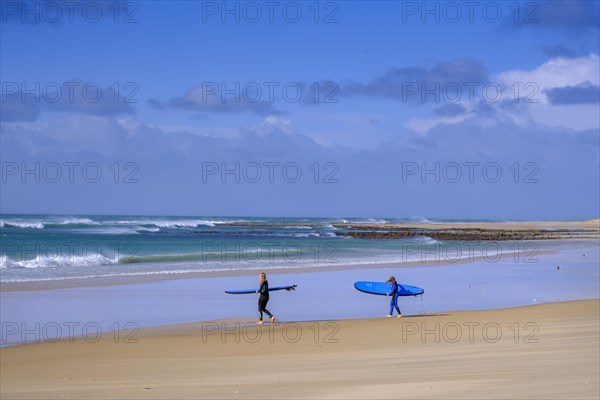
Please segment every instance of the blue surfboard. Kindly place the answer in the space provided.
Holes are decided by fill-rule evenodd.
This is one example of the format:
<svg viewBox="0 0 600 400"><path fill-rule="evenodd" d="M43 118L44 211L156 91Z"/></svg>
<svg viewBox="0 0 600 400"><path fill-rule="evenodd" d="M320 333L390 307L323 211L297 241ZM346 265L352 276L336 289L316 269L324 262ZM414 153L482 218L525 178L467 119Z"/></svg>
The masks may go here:
<svg viewBox="0 0 600 400"><path fill-rule="evenodd" d="M357 281L359 282L355 282L354 287L358 290L365 293L379 295L389 295L392 291L391 284L382 282ZM402 284L398 284L398 296L415 296L420 295L424 293L424 289L418 287L407 285Z"/></svg>
<svg viewBox="0 0 600 400"><path fill-rule="evenodd" d="M256 288L258 289L237 290L226 290L225 293L232 294L250 294L255 293L260 289ZM294 290L298 286L296 285L291 285L287 286L269 287L269 292L283 290L289 291Z"/></svg>

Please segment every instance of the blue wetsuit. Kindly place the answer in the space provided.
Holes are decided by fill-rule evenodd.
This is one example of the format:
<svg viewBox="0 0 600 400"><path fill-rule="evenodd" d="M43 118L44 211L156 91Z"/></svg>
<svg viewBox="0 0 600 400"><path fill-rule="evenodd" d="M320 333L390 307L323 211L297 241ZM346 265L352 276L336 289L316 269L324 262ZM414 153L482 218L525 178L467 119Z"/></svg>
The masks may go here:
<svg viewBox="0 0 600 400"><path fill-rule="evenodd" d="M393 311L395 307L396 311L397 309L398 315L401 315L401 312L398 306L397 301L399 296L398 295L399 288L397 283L392 283L390 286L391 291L390 294L392 297L390 303L390 308L389 315L393 315Z"/></svg>

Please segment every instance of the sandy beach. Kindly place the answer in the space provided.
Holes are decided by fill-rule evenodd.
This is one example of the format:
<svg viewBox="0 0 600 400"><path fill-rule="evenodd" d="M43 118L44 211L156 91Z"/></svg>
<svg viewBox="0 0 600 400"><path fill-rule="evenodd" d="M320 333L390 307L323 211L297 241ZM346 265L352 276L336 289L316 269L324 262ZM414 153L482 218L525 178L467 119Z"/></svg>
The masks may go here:
<svg viewBox="0 0 600 400"><path fill-rule="evenodd" d="M2 79L0 119L0 400L73 399L410 399L581 399L600 400L600 10L600 0L539 1L178 1L96 1L0 0L0 68Z"/></svg>
<svg viewBox="0 0 600 400"><path fill-rule="evenodd" d="M484 398L597 399L599 395L600 305L598 298L598 240L576 236L546 241L532 253L522 246L492 258L476 253L468 259L453 260L427 258L419 262L269 271L269 278L275 284L299 284L295 293L275 292L269 307L282 321L258 328L254 319L256 298L226 295L223 290L253 285L256 271L207 274L175 278L159 275L147 280L134 276L121 282L86 279L68 284L52 285L50 280L3 287L0 291L2 321L0 359L0 399L96 398L100 399L229 398L251 399L278 398ZM358 292L352 285L357 280L381 280L393 273L405 282L425 288L425 296L401 298L402 318L386 319L387 299ZM595 229L596 221L575 224L527 225L527 229ZM443 227L446 232L461 228L458 224ZM493 230L502 231L500 223Z"/></svg>
<svg viewBox="0 0 600 400"><path fill-rule="evenodd" d="M582 398L597 399L599 395L599 300L588 300L484 311L466 311L404 317L400 319L375 319L284 323L258 328L245 320L219 321L145 329L130 335L105 336L98 341L81 340L25 345L1 349L1 398L6 399L78 398L313 398Z"/></svg>

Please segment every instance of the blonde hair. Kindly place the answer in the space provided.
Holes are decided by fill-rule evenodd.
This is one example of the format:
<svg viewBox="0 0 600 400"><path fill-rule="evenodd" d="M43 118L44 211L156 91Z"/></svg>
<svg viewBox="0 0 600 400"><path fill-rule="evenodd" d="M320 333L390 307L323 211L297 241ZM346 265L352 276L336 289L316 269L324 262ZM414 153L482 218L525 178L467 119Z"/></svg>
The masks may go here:
<svg viewBox="0 0 600 400"><path fill-rule="evenodd" d="M266 274L265 272L261 272L260 275L260 283L264 283L262 282L266 281Z"/></svg>

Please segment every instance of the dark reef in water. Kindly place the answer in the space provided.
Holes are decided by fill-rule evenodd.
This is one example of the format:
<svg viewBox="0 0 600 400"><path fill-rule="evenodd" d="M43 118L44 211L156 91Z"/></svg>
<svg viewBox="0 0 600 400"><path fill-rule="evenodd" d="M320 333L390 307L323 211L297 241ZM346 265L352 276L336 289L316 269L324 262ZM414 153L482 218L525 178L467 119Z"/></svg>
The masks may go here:
<svg viewBox="0 0 600 400"><path fill-rule="evenodd" d="M346 236L363 239L400 239L420 236L424 236L439 240L534 240L557 239L582 238L597 235L597 231L593 229L582 229L578 230L566 229L494 229L472 228L453 228L449 229L439 228L431 229L400 227L378 226L371 225L367 226L361 226L341 224L333 226L339 229L345 230L334 233L339 236Z"/></svg>
<svg viewBox="0 0 600 400"><path fill-rule="evenodd" d="M566 222L497 223L404 224L392 223L334 223L328 226L333 227L336 236L369 239L399 239L415 237L429 237L437 240L484 241L507 241L561 239L598 239L600 232L600 224L597 220L570 223ZM298 223L231 222L233 223L218 223L217 226L248 227L296 227ZM313 228L325 228L325 224L303 223L301 225Z"/></svg>

